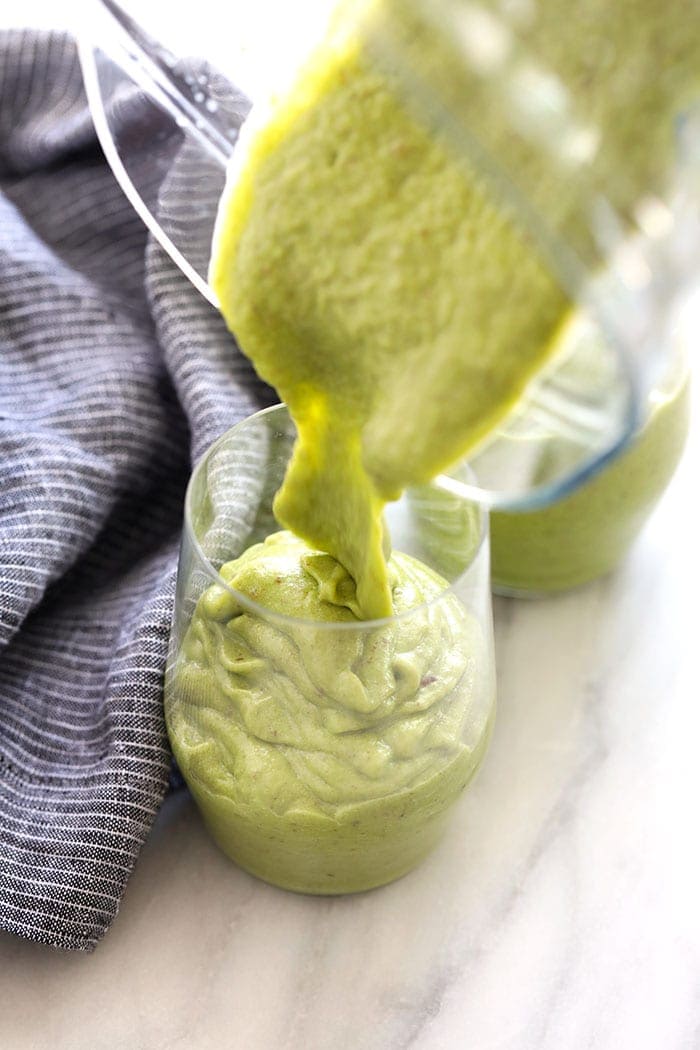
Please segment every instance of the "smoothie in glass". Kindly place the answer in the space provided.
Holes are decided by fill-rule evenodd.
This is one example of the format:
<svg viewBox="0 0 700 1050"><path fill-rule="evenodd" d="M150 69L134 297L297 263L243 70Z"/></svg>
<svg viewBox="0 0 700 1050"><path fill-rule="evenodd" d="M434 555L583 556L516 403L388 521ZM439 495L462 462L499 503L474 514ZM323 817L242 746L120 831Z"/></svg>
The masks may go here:
<svg viewBox="0 0 700 1050"><path fill-rule="evenodd" d="M491 515L492 577L494 588L500 593L520 595L556 592L586 583L613 570L630 548L671 480L681 456L689 426L690 406L690 384L688 375L681 375L668 388L654 391L649 401L647 420L630 446L614 461L570 494L545 507L523 512L493 511Z"/></svg>
<svg viewBox="0 0 700 1050"><path fill-rule="evenodd" d="M228 555L199 565L208 587L193 587L171 665L167 717L173 747L206 821L223 849L254 873L290 888L325 893L365 888L397 877L423 857L485 749L493 698L483 596L466 581L483 556L483 542L461 576L440 578L441 554L419 539L434 534L431 506L442 506L438 529L455 536L470 515L445 523L449 505L426 496L423 486L474 447L516 405L530 380L555 353L574 307L527 228L470 164L417 118L400 87L373 57L375 17L405 18L416 61L427 75L441 58L428 31L416 37L408 6L391 0L360 0L340 6L344 13L286 93L254 111L239 140L219 212L210 275L225 320L262 378L275 387L288 407L298 433L261 537L253 532ZM554 51L562 75L581 79L584 113L603 133L600 170L623 214L664 167L670 119L699 53L682 20L648 0L619 0L614 44L626 44L628 63L581 64L581 31L593 62L606 31L555 6L555 18L543 20L545 51ZM541 154L528 176L543 187L560 236L588 244L575 182L551 181ZM647 75L648 33L628 32L652 13L655 43L677 61L681 79ZM630 170L609 144L623 126L647 125L649 149L636 149ZM419 490L414 506L416 535L385 526L393 504L412 486Z"/></svg>
<svg viewBox="0 0 700 1050"><path fill-rule="evenodd" d="M400 877L421 861L438 841L456 801L481 764L490 735L495 697L486 515L475 505L469 505L469 556L450 566L438 564L426 544L407 500L390 507L386 528L402 547L386 560L393 615L383 620L366 620L359 609L355 582L337 560L278 527L270 506L287 466L295 437L282 405L245 420L216 443L196 468L189 489L165 693L166 722L177 762L216 842L240 866L271 883L300 892L334 894L368 889ZM463 529L464 506L454 507Z"/></svg>
<svg viewBox="0 0 700 1050"><path fill-rule="evenodd" d="M347 605L355 586L328 555L313 552L289 533L279 531L220 569L222 579L243 596L254 594L263 608L254 611L220 584L212 584L201 597L180 650L168 702L168 723L177 762L218 845L238 864L259 877L288 889L320 895L366 890L402 876L427 855L442 834L448 813L480 764L489 735L491 704L484 701L485 643L480 624L435 572L406 555L396 554L388 561L395 618L375 626L362 624Z"/></svg>

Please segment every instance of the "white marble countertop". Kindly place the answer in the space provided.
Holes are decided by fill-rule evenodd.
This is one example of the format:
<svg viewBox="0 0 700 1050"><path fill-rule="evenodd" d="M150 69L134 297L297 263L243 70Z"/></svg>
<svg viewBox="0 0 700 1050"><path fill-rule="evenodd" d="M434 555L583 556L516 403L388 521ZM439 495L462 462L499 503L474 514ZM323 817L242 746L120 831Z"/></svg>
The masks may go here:
<svg viewBox="0 0 700 1050"><path fill-rule="evenodd" d="M700 1046L700 839L698 832L700 709L697 669L700 524L695 480L700 473L700 428L696 423L684 462L663 502L628 561L614 577L562 598L536 602L498 600L495 607L500 709L491 750L444 843L421 868L390 887L354 897L318 900L276 890L239 871L215 849L185 792L168 800L133 876L114 927L93 956L69 955L7 936L0 938L0 1046L5 1050L460 1050L694 1050Z"/></svg>
<svg viewBox="0 0 700 1050"><path fill-rule="evenodd" d="M630 558L615 576L571 595L535 603L497 600L495 610L499 689L499 718L484 769L465 797L445 842L422 867L391 887L350 898L312 899L275 890L238 870L214 848L185 792L168 800L136 869L113 928L93 956L70 955L0 934L0 1047L4 1050L506 1050L697 1050L700 1046L700 693L697 670L698 644L700 426L696 402L695 426L684 462L671 488Z"/></svg>

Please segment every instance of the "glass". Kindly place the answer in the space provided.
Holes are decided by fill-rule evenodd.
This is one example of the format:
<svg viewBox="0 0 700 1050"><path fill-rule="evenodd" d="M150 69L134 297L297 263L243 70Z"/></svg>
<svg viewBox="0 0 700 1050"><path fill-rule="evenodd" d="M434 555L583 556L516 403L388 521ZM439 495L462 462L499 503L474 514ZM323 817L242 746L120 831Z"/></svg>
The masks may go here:
<svg viewBox="0 0 700 1050"><path fill-rule="evenodd" d="M678 362L648 396L644 420L632 443L617 457L587 478L582 484L552 504L528 510L494 510L491 515L492 587L497 594L520 597L537 597L583 585L611 572L628 552L665 491L681 458L690 424L690 375L685 355L680 355ZM564 458L572 454L567 442L560 438L556 453ZM551 465L545 460L532 462L532 469L546 472Z"/></svg>
<svg viewBox="0 0 700 1050"><path fill-rule="evenodd" d="M697 102L691 97L674 113L675 149L630 196L620 183L616 159L635 141L621 122L607 129L580 110L585 94L573 70L557 66L555 48L539 45L561 31L579 32L569 4L552 4L540 9L525 0L475 3L470 0L388 0L369 34L374 56L404 93L407 105L488 181L567 294L579 305L578 316L557 359L530 384L518 408L473 459L478 483L459 492L492 506L533 509L567 495L624 450L644 422L648 398L667 372L675 323L697 281L699 250L698 194L699 144ZM207 279L212 229L226 169L251 103L285 79L296 58L322 31L332 0L290 6L262 0L256 5L239 4L229 12L233 31L217 34L221 5L201 0L195 16L162 22L162 6L147 1L122 5L102 0L79 28L80 50L88 96L101 143L119 181L152 231L199 290L215 304ZM618 40L604 40L606 66L625 62ZM649 47L647 81L657 78L657 54ZM176 57L190 53L206 56L211 64ZM533 461L550 463L546 473L531 470ZM444 477L438 483L453 491L460 485ZM147 34L129 15L132 10L149 29ZM570 454L557 454L563 440Z"/></svg>
<svg viewBox="0 0 700 1050"><path fill-rule="evenodd" d="M304 599L295 591L289 616L286 590L290 577L278 569L289 534L279 535L272 508L296 435L285 407L276 405L236 425L211 447L196 467L188 490L165 692L166 722L176 759L212 835L224 852L250 873L287 889L318 894L354 892L382 885L407 873L429 853L441 836L456 801L483 761L494 715L495 685L486 512L475 504L422 486L387 508L385 524L403 571L393 597L398 613L390 619L362 623L343 606L328 620L329 600L351 601L352 585L329 555L310 554L301 576ZM265 540L266 571L241 570L230 562ZM328 600L317 603L318 586ZM455 477L468 480L463 466Z"/></svg>

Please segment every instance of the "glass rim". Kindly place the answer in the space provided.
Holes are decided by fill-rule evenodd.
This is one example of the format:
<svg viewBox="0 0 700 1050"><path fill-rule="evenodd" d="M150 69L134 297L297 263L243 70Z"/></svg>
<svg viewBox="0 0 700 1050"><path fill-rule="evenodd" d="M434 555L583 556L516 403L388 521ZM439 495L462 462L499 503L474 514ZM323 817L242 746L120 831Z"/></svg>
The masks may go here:
<svg viewBox="0 0 700 1050"><path fill-rule="evenodd" d="M247 610L266 620L302 629L341 631L373 630L404 621L434 606L451 594L456 597L455 586L473 566L488 541L488 509L476 499L465 495L459 497L476 509L479 516L479 535L468 562L453 581L445 581L447 586L432 598L400 613L378 619L333 622L321 621L288 615L269 608L232 587L221 575L204 551L193 525L192 502L195 485L212 457L231 437L236 431L261 421L266 416L283 413L290 419L286 403L279 402L258 411L235 423L216 439L202 454L194 464L185 494L184 507L183 538L188 540L201 566L213 582L223 588ZM468 464L460 464L467 472L474 474Z"/></svg>

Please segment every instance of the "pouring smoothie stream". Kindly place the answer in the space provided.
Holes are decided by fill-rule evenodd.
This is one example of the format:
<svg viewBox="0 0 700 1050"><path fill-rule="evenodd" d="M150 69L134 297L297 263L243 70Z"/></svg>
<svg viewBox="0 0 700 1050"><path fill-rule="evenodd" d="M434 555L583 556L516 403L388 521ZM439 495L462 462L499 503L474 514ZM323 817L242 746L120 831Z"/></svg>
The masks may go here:
<svg viewBox="0 0 700 1050"><path fill-rule="evenodd" d="M476 691L473 671L481 643L474 623L452 595L408 639L402 636L400 615L444 595L447 585L436 573L391 549L382 522L382 509L408 486L424 483L475 446L517 402L529 380L555 352L574 308L518 222L469 167L419 122L366 45L376 14L402 7L378 1L345 5L329 37L300 72L292 89L251 120L239 144L220 209L210 277L224 317L259 374L279 391L297 427L297 444L273 509L283 530L220 569L221 580L202 595L172 674L166 710L174 754L221 848L254 873L292 889L328 893L367 888L403 874L433 846L438 825L481 759L491 723L484 718L478 739L466 748L462 738ZM647 83L646 66L632 48L630 69L602 66L590 84L587 104L604 131L625 112L628 127L648 125L648 154L638 144L634 170L623 183L632 196L659 164L658 148L691 71L687 35L673 18L656 26L684 76ZM397 617L382 624L378 654L369 643L351 655L320 637L309 650L292 622L359 623ZM554 36L563 66L579 64L576 35ZM645 0L624 0L631 19L661 8ZM561 227L575 226L574 200L559 202ZM250 600L284 618L271 631ZM412 687L397 686L397 667L406 671ZM420 40L429 65L431 40Z"/></svg>

